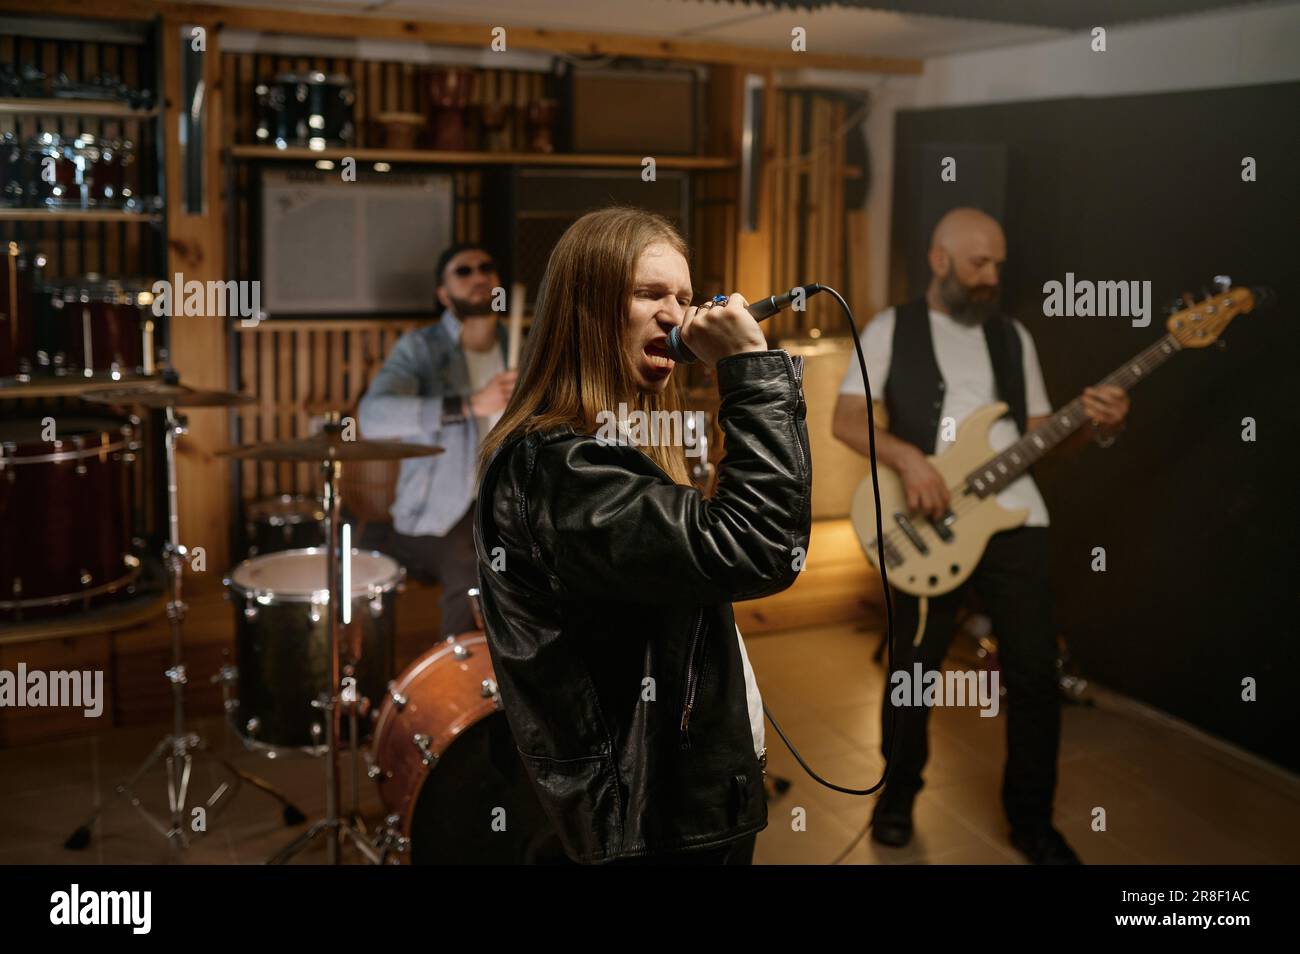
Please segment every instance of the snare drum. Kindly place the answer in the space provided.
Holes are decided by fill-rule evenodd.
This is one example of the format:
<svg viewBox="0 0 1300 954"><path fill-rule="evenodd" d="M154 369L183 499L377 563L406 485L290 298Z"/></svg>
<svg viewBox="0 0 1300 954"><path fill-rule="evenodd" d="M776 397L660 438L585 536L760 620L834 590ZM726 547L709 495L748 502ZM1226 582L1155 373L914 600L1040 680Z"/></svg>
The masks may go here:
<svg viewBox="0 0 1300 954"><path fill-rule="evenodd" d="M278 75L271 81L257 84L254 89L258 119L255 135L258 141L283 149L294 145L321 151L328 147L351 145L354 138L353 111L355 96L353 82L345 75L310 72L302 74L287 73Z"/></svg>
<svg viewBox="0 0 1300 954"><path fill-rule="evenodd" d="M294 549L325 546L325 512L320 500L302 495L286 495L248 504L245 529L249 545L249 556Z"/></svg>
<svg viewBox="0 0 1300 954"><path fill-rule="evenodd" d="M139 559L132 551L132 483L137 442L133 426L120 420L54 417L52 434L40 418L0 421L0 581L0 614L15 619L56 613L73 606L85 607L100 598L132 590L140 571Z"/></svg>
<svg viewBox="0 0 1300 954"><path fill-rule="evenodd" d="M23 166L27 204L55 208L105 208L138 211L143 207L133 185L135 156L134 144L128 140L104 138L85 133L72 138L45 131L28 141L24 149Z"/></svg>
<svg viewBox="0 0 1300 954"><path fill-rule="evenodd" d="M49 362L57 373L75 373L87 377L104 376L116 381L125 377L153 374L155 366L153 300L152 283L138 278L108 278L90 273L73 282L45 288L49 295L51 348Z"/></svg>
<svg viewBox="0 0 1300 954"><path fill-rule="evenodd" d="M235 610L238 692L231 713L235 727L250 747L268 749L301 749L317 755L325 749L325 711L311 704L330 693L331 665L326 550L311 548L261 555L239 564L225 581ZM352 550L351 623L341 627L341 665L354 667L362 717L360 735L365 738L394 669L396 596L405 574L396 562L383 554ZM343 737L348 737L348 717L342 719Z"/></svg>
<svg viewBox="0 0 1300 954"><path fill-rule="evenodd" d="M477 631L450 638L418 659L397 678L384 701L375 730L374 754L380 794L387 811L396 816L410 863L423 864L561 863L566 860L562 847L533 790L500 702L485 636Z"/></svg>

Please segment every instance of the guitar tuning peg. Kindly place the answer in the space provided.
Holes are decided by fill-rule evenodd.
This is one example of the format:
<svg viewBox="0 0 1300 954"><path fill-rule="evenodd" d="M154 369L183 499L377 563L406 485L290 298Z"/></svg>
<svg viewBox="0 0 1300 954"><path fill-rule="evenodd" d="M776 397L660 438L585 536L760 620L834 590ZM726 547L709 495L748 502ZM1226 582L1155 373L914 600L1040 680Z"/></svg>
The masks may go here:
<svg viewBox="0 0 1300 954"><path fill-rule="evenodd" d="M1216 275L1213 279L1213 284L1220 294L1230 289L1232 282L1231 277L1227 275Z"/></svg>
<svg viewBox="0 0 1300 954"><path fill-rule="evenodd" d="M1194 295L1191 291L1185 290L1182 293L1182 307L1192 307L1197 303Z"/></svg>
<svg viewBox="0 0 1300 954"><path fill-rule="evenodd" d="M1182 310L1186 306L1181 299L1175 298L1168 301L1163 308L1165 316L1170 316Z"/></svg>

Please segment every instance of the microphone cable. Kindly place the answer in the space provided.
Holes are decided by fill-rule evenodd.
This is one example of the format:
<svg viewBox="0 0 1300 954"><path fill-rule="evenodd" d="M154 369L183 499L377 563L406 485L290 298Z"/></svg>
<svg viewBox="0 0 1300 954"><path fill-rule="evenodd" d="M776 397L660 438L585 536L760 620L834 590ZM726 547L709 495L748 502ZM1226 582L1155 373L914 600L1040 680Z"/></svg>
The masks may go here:
<svg viewBox="0 0 1300 954"><path fill-rule="evenodd" d="M886 664L885 691L887 699L889 681L894 669L894 613L883 544L882 510L878 480L874 416L872 392L859 333L851 308L839 292L825 284L808 287L831 294L841 307L852 335L857 361L863 378L867 399L869 458L875 508L876 543L878 564L884 591L886 615ZM843 794L863 796L874 794L884 787L888 780L900 716L890 708L882 707L890 713L887 745L885 751L885 767L879 780L869 788L860 789L839 785L824 778L809 765L781 728L764 701L763 706L764 714L799 764L810 777L823 786ZM857 845L871 825L871 819L832 864L837 864Z"/></svg>

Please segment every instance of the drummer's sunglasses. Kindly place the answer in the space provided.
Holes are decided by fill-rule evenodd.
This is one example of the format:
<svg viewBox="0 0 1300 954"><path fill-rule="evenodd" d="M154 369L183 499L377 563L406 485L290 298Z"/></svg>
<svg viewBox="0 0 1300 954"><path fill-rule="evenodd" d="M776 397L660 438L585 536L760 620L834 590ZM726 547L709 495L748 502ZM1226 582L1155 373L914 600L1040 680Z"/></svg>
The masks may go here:
<svg viewBox="0 0 1300 954"><path fill-rule="evenodd" d="M495 262L488 260L478 265L477 270L481 275L490 275L497 273L497 266ZM451 270L455 276L462 278L469 277L475 270L474 266L466 265L460 265Z"/></svg>

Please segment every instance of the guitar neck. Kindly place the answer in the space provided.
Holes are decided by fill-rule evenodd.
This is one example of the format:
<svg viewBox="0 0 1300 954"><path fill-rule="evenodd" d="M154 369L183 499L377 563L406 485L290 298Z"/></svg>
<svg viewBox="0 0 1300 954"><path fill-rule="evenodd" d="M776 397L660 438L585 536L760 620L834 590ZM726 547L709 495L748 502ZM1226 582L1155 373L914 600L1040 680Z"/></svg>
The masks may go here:
<svg viewBox="0 0 1300 954"><path fill-rule="evenodd" d="M1043 424L986 462L966 477L965 486L981 498L1000 492L1021 476L1035 463L1067 439L1088 421L1081 397L1077 397L1056 412ZM1128 392L1182 347L1172 335L1167 334L1103 379L1098 386L1115 385Z"/></svg>

